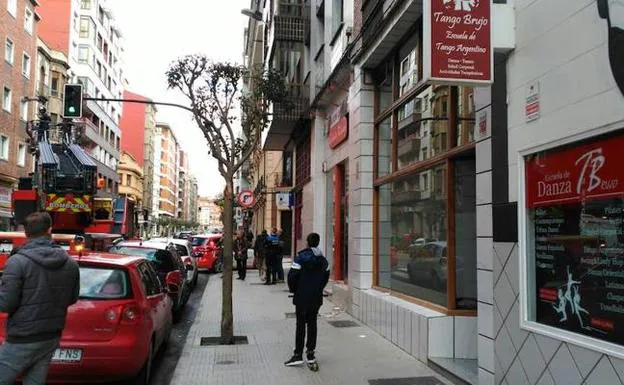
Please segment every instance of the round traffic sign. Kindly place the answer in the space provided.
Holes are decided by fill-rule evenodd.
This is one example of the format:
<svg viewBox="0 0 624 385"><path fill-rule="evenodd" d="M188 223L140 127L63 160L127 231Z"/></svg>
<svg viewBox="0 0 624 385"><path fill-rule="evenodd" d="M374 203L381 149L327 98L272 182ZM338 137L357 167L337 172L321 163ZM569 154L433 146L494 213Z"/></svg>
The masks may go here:
<svg viewBox="0 0 624 385"><path fill-rule="evenodd" d="M253 191L249 190L244 190L239 193L238 198L238 202L240 206L246 208L250 208L254 206L256 200Z"/></svg>

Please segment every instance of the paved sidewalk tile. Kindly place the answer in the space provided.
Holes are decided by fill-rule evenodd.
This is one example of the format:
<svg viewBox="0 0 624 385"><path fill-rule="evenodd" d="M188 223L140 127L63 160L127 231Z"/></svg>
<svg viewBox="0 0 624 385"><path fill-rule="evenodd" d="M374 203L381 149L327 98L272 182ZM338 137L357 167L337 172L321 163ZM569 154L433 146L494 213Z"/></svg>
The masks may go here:
<svg viewBox="0 0 624 385"><path fill-rule="evenodd" d="M216 275L211 276L206 287L198 315L189 333L187 341L172 380L171 385L282 385L304 384L333 385L367 385L369 380L385 378L399 378L425 376L435 376L442 384L450 384L424 365L365 326L339 328L329 325L328 320L355 320L334 306L327 298L320 312L317 357L320 367L319 372L312 372L306 367L285 367L282 363L290 357L294 346L295 320L284 313L295 312L285 284L269 286L260 285L256 270L250 270L246 281L234 280L234 303L235 335L248 336L249 345L227 346L200 346L201 337L219 336L222 280Z"/></svg>

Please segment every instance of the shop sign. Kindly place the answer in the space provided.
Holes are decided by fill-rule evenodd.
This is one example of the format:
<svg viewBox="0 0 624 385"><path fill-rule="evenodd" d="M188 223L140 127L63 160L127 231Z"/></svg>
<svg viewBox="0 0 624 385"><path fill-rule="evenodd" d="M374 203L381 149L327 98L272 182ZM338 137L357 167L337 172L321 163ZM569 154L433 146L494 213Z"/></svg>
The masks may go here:
<svg viewBox="0 0 624 385"><path fill-rule="evenodd" d="M282 211L286 211L291 210L292 204L292 194L290 193L277 193L276 196L276 205L278 210Z"/></svg>
<svg viewBox="0 0 624 385"><path fill-rule="evenodd" d="M425 79L435 83L443 83L455 85L478 85L491 84L493 80L493 57L491 19L491 0L424 0L424 58L423 67Z"/></svg>
<svg viewBox="0 0 624 385"><path fill-rule="evenodd" d="M238 199L237 199L240 207L246 208L250 208L254 206L256 201L254 193L250 190L242 190L238 195Z"/></svg>
<svg viewBox="0 0 624 385"><path fill-rule="evenodd" d="M12 191L10 188L4 187L0 187L0 206L10 206L11 204L11 199Z"/></svg>
<svg viewBox="0 0 624 385"><path fill-rule="evenodd" d="M530 122L536 120L540 117L540 96L539 83L536 82L527 87L525 102L525 116L526 122Z"/></svg>
<svg viewBox="0 0 624 385"><path fill-rule="evenodd" d="M621 132L617 135L546 152L525 159L529 232L527 246L527 252L534 268L535 292L528 295L534 301L536 322L620 345L624 344L624 182L620 180L624 175L621 165L623 160L624 136Z"/></svg>
<svg viewBox="0 0 624 385"><path fill-rule="evenodd" d="M624 196L624 172L622 166L624 159L624 135L621 134L610 138L578 145L562 150L529 156L525 162L526 167L527 207L532 207L555 203L576 203L588 199L603 199Z"/></svg>
<svg viewBox="0 0 624 385"><path fill-rule="evenodd" d="M348 117L344 116L339 119L337 123L330 127L328 138L328 142L331 149L335 148L342 143L348 138Z"/></svg>

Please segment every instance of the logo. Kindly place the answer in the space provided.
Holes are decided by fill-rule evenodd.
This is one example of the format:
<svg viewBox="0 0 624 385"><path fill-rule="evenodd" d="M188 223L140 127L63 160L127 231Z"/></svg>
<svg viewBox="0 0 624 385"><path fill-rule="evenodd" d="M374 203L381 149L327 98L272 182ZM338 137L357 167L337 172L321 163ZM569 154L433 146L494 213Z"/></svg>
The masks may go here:
<svg viewBox="0 0 624 385"><path fill-rule="evenodd" d="M597 3L599 16L607 21L609 43L608 48L610 64L614 78L618 87L624 96L624 0L597 0Z"/></svg>
<svg viewBox="0 0 624 385"><path fill-rule="evenodd" d="M598 149L590 151L584 154L576 160L575 165L579 166L579 163L583 163L577 184L577 193L580 194L585 181L588 169L589 167L589 184L587 188L587 192L591 192L601 185L602 180L596 173L605 165L606 159L602 153L602 148L598 148Z"/></svg>
<svg viewBox="0 0 624 385"><path fill-rule="evenodd" d="M471 12L473 8L478 8L480 0L442 0L444 5L448 9L453 9L456 11L462 11Z"/></svg>

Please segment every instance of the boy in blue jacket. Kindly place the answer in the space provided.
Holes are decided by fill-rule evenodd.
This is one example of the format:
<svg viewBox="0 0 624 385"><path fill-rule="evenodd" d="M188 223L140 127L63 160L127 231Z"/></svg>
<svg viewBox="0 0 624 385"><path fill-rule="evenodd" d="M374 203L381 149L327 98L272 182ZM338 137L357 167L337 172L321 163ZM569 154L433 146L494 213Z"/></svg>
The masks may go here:
<svg viewBox="0 0 624 385"><path fill-rule="evenodd" d="M316 233L310 233L307 237L307 248L298 253L293 262L288 275L289 292L293 293L293 302L296 307L296 345L293 356L285 362L286 366L302 365L305 335L307 328L306 359L309 364L316 363L315 352L317 336L317 322L318 312L323 302L323 291L329 279L329 264L318 247L320 242L320 236Z"/></svg>

